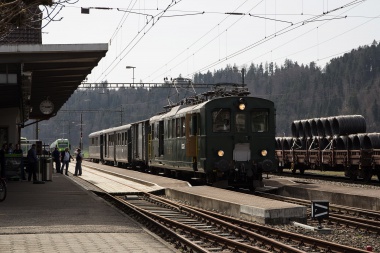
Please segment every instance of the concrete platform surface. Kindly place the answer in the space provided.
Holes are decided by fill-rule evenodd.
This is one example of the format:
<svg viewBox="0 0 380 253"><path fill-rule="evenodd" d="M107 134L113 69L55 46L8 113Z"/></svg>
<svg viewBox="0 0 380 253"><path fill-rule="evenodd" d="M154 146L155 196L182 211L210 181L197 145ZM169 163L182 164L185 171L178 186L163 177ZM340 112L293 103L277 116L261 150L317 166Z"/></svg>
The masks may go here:
<svg viewBox="0 0 380 253"><path fill-rule="evenodd" d="M281 224L293 221L305 222L307 217L306 211L306 207L298 205L264 198L248 194L235 192L228 190L205 186L195 186L197 187L185 188L168 188L164 191L167 197L178 200L208 210L212 210L235 217L241 218L245 220L254 221L265 224Z"/></svg>
<svg viewBox="0 0 380 253"><path fill-rule="evenodd" d="M313 200L327 200L331 204L340 205L373 210L380 211L380 187L367 188L357 185L348 186L325 182L326 183L312 183L293 178L272 177L272 178L264 180L265 185L277 188L277 194L288 197L299 198L312 201Z"/></svg>
<svg viewBox="0 0 380 253"><path fill-rule="evenodd" d="M4 202L0 202L0 249L1 253L16 252L124 252L177 252L174 248L142 227L123 213L111 206L91 192L86 190L78 185L70 173L69 177L61 174L53 173L52 180L41 184L36 184L26 181L9 181L7 198Z"/></svg>

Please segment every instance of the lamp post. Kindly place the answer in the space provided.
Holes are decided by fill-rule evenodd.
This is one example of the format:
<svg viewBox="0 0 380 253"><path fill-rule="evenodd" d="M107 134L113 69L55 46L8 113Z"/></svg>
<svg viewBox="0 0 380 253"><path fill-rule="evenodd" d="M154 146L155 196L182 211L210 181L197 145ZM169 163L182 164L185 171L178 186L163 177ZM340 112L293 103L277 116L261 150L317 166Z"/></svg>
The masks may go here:
<svg viewBox="0 0 380 253"><path fill-rule="evenodd" d="M126 66L126 69L132 69L133 71L133 79L132 77L133 81L133 85L134 83L134 69L137 67L131 66Z"/></svg>

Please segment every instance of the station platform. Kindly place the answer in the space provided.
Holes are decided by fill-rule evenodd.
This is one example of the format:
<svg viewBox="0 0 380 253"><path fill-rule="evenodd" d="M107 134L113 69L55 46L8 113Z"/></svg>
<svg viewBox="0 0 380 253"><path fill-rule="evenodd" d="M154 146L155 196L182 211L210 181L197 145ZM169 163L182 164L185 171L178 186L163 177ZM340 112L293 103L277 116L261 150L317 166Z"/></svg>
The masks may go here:
<svg viewBox="0 0 380 253"><path fill-rule="evenodd" d="M104 201L94 193L83 188L80 177L74 177L70 172L68 176L53 172L51 181L47 181L43 184L36 184L26 181L7 181L8 193L4 202L0 202L0 251L4 253L13 252L118 252L179 252L157 236L151 233L126 215ZM70 163L70 171L74 171L74 163ZM92 184L88 183L88 187L96 187Z"/></svg>
<svg viewBox="0 0 380 253"><path fill-rule="evenodd" d="M306 211L306 207L290 203L267 199L262 197L206 186L192 186L186 182L170 178L129 170L88 162L84 162L84 166L90 167L95 170L86 171L81 178L92 182L112 182L111 185L107 183L98 186L109 192L120 193L136 192L138 190L152 192L159 190L164 190L167 197L208 210L214 210L235 217L264 224L281 224L288 223L292 221L305 222L307 217ZM94 176L99 173L102 178L94 179ZM113 180L118 181L116 185ZM121 177L123 178L115 178L114 176ZM112 178L113 181L107 181Z"/></svg>
<svg viewBox="0 0 380 253"><path fill-rule="evenodd" d="M327 200L331 204L347 206L372 210L380 211L380 187L366 188L362 187L359 185L355 186L355 185L349 187L343 185L328 183L312 183L293 178L273 177L264 181L266 185L276 188L276 194L283 196L303 199L312 201L313 200Z"/></svg>

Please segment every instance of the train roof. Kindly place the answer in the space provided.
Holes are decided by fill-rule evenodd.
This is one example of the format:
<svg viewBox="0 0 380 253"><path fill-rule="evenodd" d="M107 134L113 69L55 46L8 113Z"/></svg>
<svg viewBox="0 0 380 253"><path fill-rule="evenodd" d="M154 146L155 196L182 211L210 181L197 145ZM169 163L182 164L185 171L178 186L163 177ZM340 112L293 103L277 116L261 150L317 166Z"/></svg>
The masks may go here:
<svg viewBox="0 0 380 253"><path fill-rule="evenodd" d="M173 117L173 116L181 114L181 115L191 111L196 111L203 107L205 104L209 102L210 101L206 101L204 102L199 104L193 105L179 105L171 108L171 109L169 112L153 116L149 120L151 123L154 122L160 121L161 119L166 118Z"/></svg>
<svg viewBox="0 0 380 253"><path fill-rule="evenodd" d="M131 124L128 124L124 125L112 128L112 131L118 131L128 129L131 127Z"/></svg>
<svg viewBox="0 0 380 253"><path fill-rule="evenodd" d="M99 130L101 131L95 131L97 132L90 133L88 137L90 138L101 135L103 132L103 130Z"/></svg>

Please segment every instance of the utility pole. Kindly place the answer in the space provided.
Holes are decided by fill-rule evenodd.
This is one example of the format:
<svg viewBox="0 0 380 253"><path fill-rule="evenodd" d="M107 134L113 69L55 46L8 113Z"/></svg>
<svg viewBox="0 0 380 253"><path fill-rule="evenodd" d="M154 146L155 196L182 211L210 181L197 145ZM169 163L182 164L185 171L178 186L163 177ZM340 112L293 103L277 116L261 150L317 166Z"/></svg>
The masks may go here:
<svg viewBox="0 0 380 253"><path fill-rule="evenodd" d="M82 114L81 112L80 123L80 142L79 146L81 150L83 149L82 144L83 146L82 137L82 133L83 135L82 128L83 124L82 119Z"/></svg>

